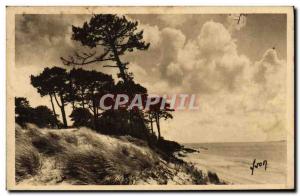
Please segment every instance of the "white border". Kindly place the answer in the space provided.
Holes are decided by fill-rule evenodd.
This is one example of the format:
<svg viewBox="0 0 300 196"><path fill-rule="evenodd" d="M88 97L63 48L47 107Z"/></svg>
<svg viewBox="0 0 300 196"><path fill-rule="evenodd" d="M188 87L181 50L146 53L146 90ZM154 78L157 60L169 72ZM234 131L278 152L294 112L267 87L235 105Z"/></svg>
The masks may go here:
<svg viewBox="0 0 300 196"><path fill-rule="evenodd" d="M0 123L1 129L0 142L2 145L0 148L1 155L0 158L1 171L0 169L0 183L1 187L0 191L0 195L6 195L10 194L5 190L5 179L6 157L5 159L6 149L5 141L6 135L6 126L5 128L6 120L5 121L6 112L5 83L6 79L5 72L6 74L5 45L5 5L15 5L19 6L26 5L35 6L39 5L43 6L50 5L98 5L136 5L134 6L141 5L213 5L217 6L224 5L229 6L233 5L237 6L258 5L286 5L293 5L299 8L300 6L300 1L296 0L247 0L243 1L229 0L225 1L221 0L172 0L174 1L166 0L163 1L159 0L144 1L128 0L117 0L113 1L109 0L71 0L67 1L55 0L49 1L33 0L29 1L19 0L0 1L0 25L1 23L0 32L0 52L1 56L0 60L1 64L0 69L0 110ZM62 195L64 193L50 193L50 195L54 194L58 195ZM116 194L114 193L100 193L106 195ZM49 193L39 193L36 195L42 195L46 194L49 195ZM253 193L256 195L261 195L266 193ZM299 26L299 20L296 20L297 26ZM299 68L297 71L298 79L299 77ZM298 50L296 55L298 56L300 50ZM297 90L299 93L299 84ZM299 123L299 115L297 120ZM298 137L296 141L299 141ZM211 194L209 195L213 195L217 193ZM203 194L208 194L206 193L200 193Z"/></svg>

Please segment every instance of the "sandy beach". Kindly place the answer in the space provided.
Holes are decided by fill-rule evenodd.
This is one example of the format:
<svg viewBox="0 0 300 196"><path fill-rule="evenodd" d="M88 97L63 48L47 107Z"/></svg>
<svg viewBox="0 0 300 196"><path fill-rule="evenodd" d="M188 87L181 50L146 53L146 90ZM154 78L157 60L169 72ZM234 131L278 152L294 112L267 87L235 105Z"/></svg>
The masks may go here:
<svg viewBox="0 0 300 196"><path fill-rule="evenodd" d="M286 142L281 141L279 142L269 142L247 143L218 143L196 144L189 144L185 146L191 147L200 151L199 153L188 153L182 158L186 161L194 164L201 170L214 172L223 180L230 184L262 184L266 183L271 184L284 184L286 180L286 156L284 152L286 151ZM253 164L254 158L257 162L267 160L267 170L263 167L254 169L253 176L250 168Z"/></svg>

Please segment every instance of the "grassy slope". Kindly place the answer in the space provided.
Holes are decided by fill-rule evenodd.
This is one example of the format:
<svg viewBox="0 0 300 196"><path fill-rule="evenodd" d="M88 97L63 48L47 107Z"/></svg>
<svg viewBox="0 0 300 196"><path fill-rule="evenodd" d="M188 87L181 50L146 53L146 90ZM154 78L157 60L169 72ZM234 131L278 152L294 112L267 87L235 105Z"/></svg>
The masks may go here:
<svg viewBox="0 0 300 196"><path fill-rule="evenodd" d="M96 133L87 128L60 130L40 129L30 124L27 129L23 129L17 125L16 132L16 181L19 183L29 183L33 185L68 184L204 184L214 182L191 165L184 162L172 163L164 161L159 154L150 149L146 143L140 140L127 136L116 138Z"/></svg>

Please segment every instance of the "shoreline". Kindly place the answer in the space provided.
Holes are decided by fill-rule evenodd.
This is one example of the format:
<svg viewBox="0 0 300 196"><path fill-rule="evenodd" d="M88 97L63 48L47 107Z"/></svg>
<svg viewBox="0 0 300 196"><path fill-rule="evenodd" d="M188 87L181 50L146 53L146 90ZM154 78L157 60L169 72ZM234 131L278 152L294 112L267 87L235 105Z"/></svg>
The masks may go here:
<svg viewBox="0 0 300 196"><path fill-rule="evenodd" d="M190 155L197 154L201 154L201 150L198 150L194 148L188 147L184 145L183 144L183 148L174 154L175 157L187 163L192 165L204 173L204 175L206 175L210 182L211 181L215 183L213 184L233 184L223 178L220 178L220 176L218 172L212 171L207 168L208 167L201 166L195 162L193 162L187 157ZM207 150L207 148L203 148L205 149ZM202 148L198 148L201 149L203 149Z"/></svg>
<svg viewBox="0 0 300 196"><path fill-rule="evenodd" d="M200 151L200 153L187 153L181 152L178 157L185 161L193 164L202 171L207 172L209 171L214 172L224 181L228 184L284 184L286 179L286 156L284 153L284 149L286 145L285 141L272 141L270 142L258 142L230 143L214 143L206 144L202 143L191 145L184 145L190 148ZM253 176L250 168L253 164L254 159L260 162L265 160L269 163L267 169L261 168L256 168Z"/></svg>

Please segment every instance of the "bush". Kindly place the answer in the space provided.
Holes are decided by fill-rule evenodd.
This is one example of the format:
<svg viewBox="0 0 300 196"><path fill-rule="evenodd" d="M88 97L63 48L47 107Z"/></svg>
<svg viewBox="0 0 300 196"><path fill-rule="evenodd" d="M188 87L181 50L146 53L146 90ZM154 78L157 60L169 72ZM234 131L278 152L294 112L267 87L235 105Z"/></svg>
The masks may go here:
<svg viewBox="0 0 300 196"><path fill-rule="evenodd" d="M51 110L46 106L38 106L35 108L33 108L33 115L31 121L39 127L41 128L46 127L51 128L59 125L59 123L57 119Z"/></svg>
<svg viewBox="0 0 300 196"><path fill-rule="evenodd" d="M73 126L77 127L84 126L88 127L92 127L93 123L93 116L89 111L88 109L84 108L77 108L73 110L70 116L72 121L74 121Z"/></svg>
<svg viewBox="0 0 300 196"><path fill-rule="evenodd" d="M157 144L157 148L158 148L165 153L169 155L172 155L173 153L182 149L182 146L178 143L174 141L166 140L162 138L158 140Z"/></svg>
<svg viewBox="0 0 300 196"><path fill-rule="evenodd" d="M15 122L24 127L25 123L31 122L32 117L34 112L33 110L34 109L30 107L29 102L26 98L22 97L15 97Z"/></svg>
<svg viewBox="0 0 300 196"><path fill-rule="evenodd" d="M108 110L103 112L101 116L102 117L99 117L96 123L96 130L101 133L111 135L129 135L133 137L141 139L146 141L147 140L149 135L149 131L146 126L144 119L142 119L140 114L131 111L123 110L119 109L121 110Z"/></svg>
<svg viewBox="0 0 300 196"><path fill-rule="evenodd" d="M208 178L209 182L213 183L214 184L221 184L220 180L216 173L209 171L208 172Z"/></svg>
<svg viewBox="0 0 300 196"><path fill-rule="evenodd" d="M186 164L187 173L189 173L192 177L193 184L206 184L206 179L205 181L204 176L201 170L198 170L194 165L190 164Z"/></svg>
<svg viewBox="0 0 300 196"><path fill-rule="evenodd" d="M29 104L28 100L26 98L20 97L16 97L15 100L15 122L24 127L27 123L32 123L36 125L41 128L47 127L49 128L56 127L60 127L61 125L54 114L53 113L47 106L37 106L36 108L32 108Z"/></svg>

